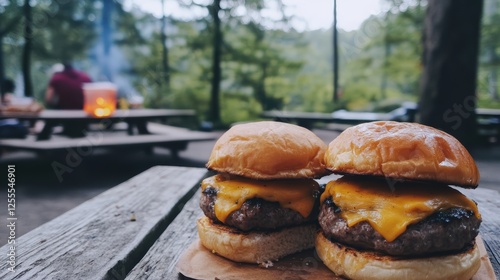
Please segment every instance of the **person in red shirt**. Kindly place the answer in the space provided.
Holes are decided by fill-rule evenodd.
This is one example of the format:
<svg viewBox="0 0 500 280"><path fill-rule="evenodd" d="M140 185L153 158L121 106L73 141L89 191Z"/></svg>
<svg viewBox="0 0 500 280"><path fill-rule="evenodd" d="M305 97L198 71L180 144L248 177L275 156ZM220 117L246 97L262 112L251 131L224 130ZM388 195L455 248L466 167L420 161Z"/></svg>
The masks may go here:
<svg viewBox="0 0 500 280"><path fill-rule="evenodd" d="M55 109L68 110L83 110L84 104L83 84L92 82L90 78L86 73L74 69L70 63L63 63L64 67L62 71L54 73L50 80L45 96L45 101L47 105ZM75 122L70 123L65 123L63 134L64 134L70 137L81 137L85 136L87 129L86 124ZM52 123L46 123L42 132L38 135L38 139L40 140L49 139L53 125Z"/></svg>
<svg viewBox="0 0 500 280"><path fill-rule="evenodd" d="M87 74L83 72L75 70L70 63L64 63L64 67L63 71L57 72L51 77L46 93L45 100L47 104L57 109L76 110L82 110L84 102L83 89L82 87L84 83L88 83L92 81Z"/></svg>

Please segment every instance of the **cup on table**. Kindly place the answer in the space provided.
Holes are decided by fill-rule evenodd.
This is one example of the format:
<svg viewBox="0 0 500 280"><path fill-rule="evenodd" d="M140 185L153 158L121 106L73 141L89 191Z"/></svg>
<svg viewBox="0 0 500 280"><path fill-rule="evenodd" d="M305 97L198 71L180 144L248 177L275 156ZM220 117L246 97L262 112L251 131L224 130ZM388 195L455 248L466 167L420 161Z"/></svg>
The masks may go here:
<svg viewBox="0 0 500 280"><path fill-rule="evenodd" d="M83 85L84 101L84 111L91 115L95 117L106 117L111 115L116 110L117 96L117 88L115 84L108 82L96 82L92 83L86 83Z"/></svg>

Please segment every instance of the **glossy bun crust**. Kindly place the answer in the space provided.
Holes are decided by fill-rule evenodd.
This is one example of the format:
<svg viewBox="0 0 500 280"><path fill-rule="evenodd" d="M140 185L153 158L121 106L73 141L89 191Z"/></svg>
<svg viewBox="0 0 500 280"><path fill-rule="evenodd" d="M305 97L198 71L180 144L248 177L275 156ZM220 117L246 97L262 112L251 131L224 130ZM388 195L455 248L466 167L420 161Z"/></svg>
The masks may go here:
<svg viewBox="0 0 500 280"><path fill-rule="evenodd" d="M313 178L325 175L324 155L327 145L317 136L309 130L296 125L270 121L262 121L235 125L220 137L214 147L207 164L207 168L219 172L243 176L248 178L259 179L304 178Z"/></svg>
<svg viewBox="0 0 500 280"><path fill-rule="evenodd" d="M337 275L346 277L356 280L374 280L378 279L393 280L405 279L410 280L430 279L439 280L467 280L472 278L480 268L481 262L480 252L476 244L464 251L459 253L448 255L436 256L425 258L398 258L367 251L359 251L353 248L345 246L339 243L330 242L320 231L316 238L316 250L318 255L325 265Z"/></svg>
<svg viewBox="0 0 500 280"><path fill-rule="evenodd" d="M452 136L442 131L421 124L387 121L381 121L361 124L348 128L329 144L325 157L325 161L328 169L336 173L345 174L374 175L397 179L425 181L432 181L469 188L477 187L479 180L479 171L472 157L463 145Z"/></svg>

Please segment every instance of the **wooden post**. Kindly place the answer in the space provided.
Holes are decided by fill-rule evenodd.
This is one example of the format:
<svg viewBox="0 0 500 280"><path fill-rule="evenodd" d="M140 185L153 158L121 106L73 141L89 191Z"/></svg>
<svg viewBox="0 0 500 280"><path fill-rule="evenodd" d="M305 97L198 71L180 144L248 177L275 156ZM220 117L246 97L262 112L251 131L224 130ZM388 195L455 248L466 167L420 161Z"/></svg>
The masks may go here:
<svg viewBox="0 0 500 280"><path fill-rule="evenodd" d="M441 129L451 134L467 146L471 146L476 142L477 130L477 122L475 114L476 102L476 85L481 14L482 12L483 0L429 0L424 27L423 42L424 46L423 61L423 73L421 82L419 110L421 123Z"/></svg>
<svg viewBox="0 0 500 280"><path fill-rule="evenodd" d="M103 54L101 58L101 74L105 77L110 81L114 80L113 79L113 74L111 70L111 62L110 55L111 57L112 39L112 12L114 4L112 0L103 0L102 14L101 29L102 27L101 34L101 38L103 46Z"/></svg>
<svg viewBox="0 0 500 280"><path fill-rule="evenodd" d="M161 93L163 94L169 94L170 92L170 79L169 60L169 56L167 43L167 39L166 28L167 28L165 6L165 0L161 0L162 6L162 13L161 28L162 62L162 67L163 79L162 84L165 83L166 87L166 92Z"/></svg>
<svg viewBox="0 0 500 280"><path fill-rule="evenodd" d="M32 22L32 8L29 0L25 0L23 8L24 18L25 22L24 23L24 40L25 40L24 44L22 60L22 68L24 84L24 88L25 96L32 97L33 95L33 87L31 79L31 56L33 35Z"/></svg>
<svg viewBox="0 0 500 280"><path fill-rule="evenodd" d="M334 103L337 103L339 98L338 93L338 83L339 75L338 70L339 72L338 66L339 62L338 61L338 40L337 19L337 9L336 0L334 0L334 8L333 15L334 13L333 30L333 83L333 99Z"/></svg>
<svg viewBox="0 0 500 280"><path fill-rule="evenodd" d="M221 74L222 76L221 69L222 43L223 38L222 37L221 22L219 14L220 10L221 10L220 5L221 0L214 0L211 8L211 12L214 25L213 50L212 73L212 86L211 90L210 111L210 119L215 125L219 125L221 121L220 116L220 105L219 100L220 90Z"/></svg>

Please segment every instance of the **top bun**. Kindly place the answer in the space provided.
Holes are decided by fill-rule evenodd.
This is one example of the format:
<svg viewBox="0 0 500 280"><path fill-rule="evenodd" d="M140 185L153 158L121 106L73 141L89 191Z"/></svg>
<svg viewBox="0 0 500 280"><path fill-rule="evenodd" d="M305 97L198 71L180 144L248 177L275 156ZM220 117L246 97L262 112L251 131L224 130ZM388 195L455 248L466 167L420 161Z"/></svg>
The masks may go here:
<svg viewBox="0 0 500 280"><path fill-rule="evenodd" d="M440 130L420 124L389 121L380 121L362 124L348 128L329 144L325 157L325 161L328 169L336 173L347 174L373 175L406 180L432 181L469 188L476 188L479 181L479 171L472 157L463 145L454 137Z"/></svg>
<svg viewBox="0 0 500 280"><path fill-rule="evenodd" d="M324 154L327 146L321 139L309 130L296 125L270 121L262 121L235 125L220 137L214 146L206 167L211 170L257 179L302 178L312 178L324 175L327 171L324 164Z"/></svg>

